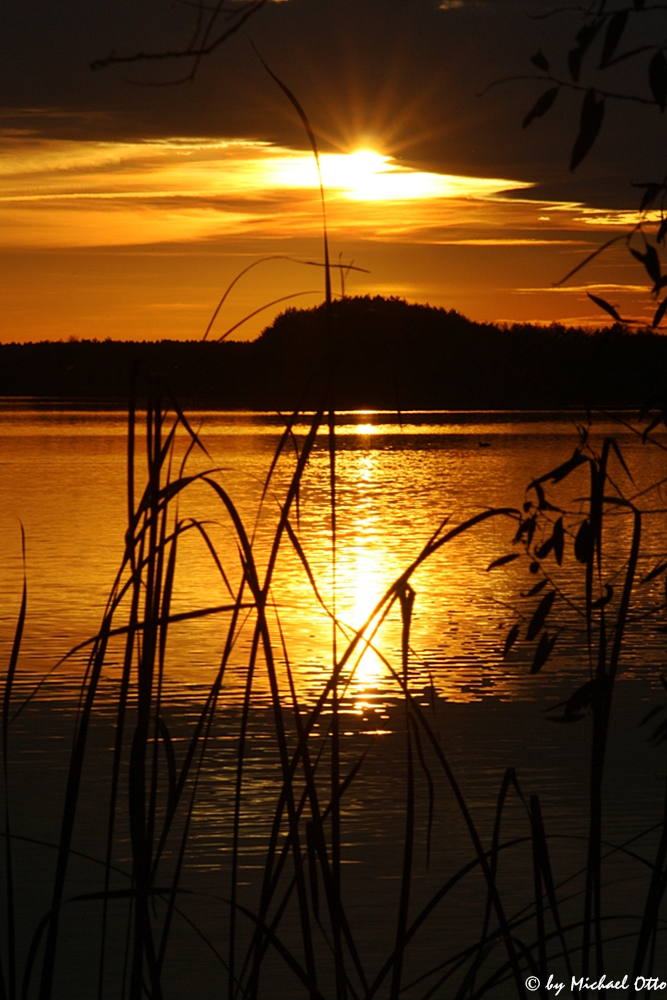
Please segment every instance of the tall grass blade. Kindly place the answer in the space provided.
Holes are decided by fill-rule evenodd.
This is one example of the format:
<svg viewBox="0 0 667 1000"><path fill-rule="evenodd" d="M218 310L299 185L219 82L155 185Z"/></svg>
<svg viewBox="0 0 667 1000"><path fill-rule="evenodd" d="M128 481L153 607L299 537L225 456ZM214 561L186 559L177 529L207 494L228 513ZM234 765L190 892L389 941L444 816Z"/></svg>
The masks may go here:
<svg viewBox="0 0 667 1000"><path fill-rule="evenodd" d="M403 866L399 904L390 996L391 1000L398 1000L401 989L404 953L407 942L406 933L412 876L412 867L414 843L414 770L410 726L406 719L406 797Z"/></svg>
<svg viewBox="0 0 667 1000"><path fill-rule="evenodd" d="M271 69L259 53L255 45L251 42L253 48L260 61L269 75L283 92L297 112L309 140L318 173L321 204L324 245L325 273L325 298L327 305L331 305L332 298L329 254L326 213L326 202L322 178L319 153L317 142L309 120L302 106L294 94Z"/></svg>
<svg viewBox="0 0 667 1000"><path fill-rule="evenodd" d="M593 734L591 750L591 767L589 788L590 810L588 859L587 864L583 924L582 955L582 974L587 975L589 970L591 939L593 933L597 968L602 972L601 898L602 780L606 734L606 724L602 699L597 699L593 707ZM602 530L604 507L604 497L609 446L607 438L604 443L599 463L591 462L590 520L593 543L587 567L587 594L593 592L592 584L594 563L600 578L602 566ZM595 667L595 677L601 689L606 683L606 634L604 609L600 610L597 661Z"/></svg>
<svg viewBox="0 0 667 1000"><path fill-rule="evenodd" d="M295 870L301 927L311 999L318 992L315 959L309 913L296 805L280 699L272 645L270 639L266 617L266 590L256 594L258 609L258 632L261 636L263 653L266 663L271 693L275 734L277 739L289 825Z"/></svg>
<svg viewBox="0 0 667 1000"><path fill-rule="evenodd" d="M537 854L540 870L556 931L561 947L561 953L565 960L568 978L571 980L574 973L569 950L565 937L558 906L542 812L538 796L531 796L531 813L532 835Z"/></svg>
<svg viewBox="0 0 667 1000"><path fill-rule="evenodd" d="M502 818L505 804L510 787L514 787L523 802L523 795L517 781L514 768L507 768L503 777L497 798L491 850L490 854L489 881L495 886L497 873L500 845L500 835ZM472 993L477 972L485 956L491 918L493 911L493 900L490 885L487 885L487 895L484 920L478 947L478 953L461 985L457 994L457 1000L465 996L468 992Z"/></svg>
<svg viewBox="0 0 667 1000"><path fill-rule="evenodd" d="M153 802L155 794L154 781L147 783L146 767L153 702L153 682L155 670L155 657L158 652L160 607L163 569L166 508L160 505L160 474L165 455L162 438L162 411L159 386L155 381L148 405L147 434L149 495L147 499L148 541L144 599L144 623L141 652L137 667L137 716L130 754L129 777L130 830L133 862L133 879L135 887L133 947L130 980L130 1000L140 1000L143 988L145 960L155 1000L161 1000L162 994L152 933L149 909Z"/></svg>
<svg viewBox="0 0 667 1000"><path fill-rule="evenodd" d="M491 877L491 871L475 824L459 785L440 745L438 740L423 713L418 703L406 689L405 696L409 701L411 710L415 715L433 748L454 795L471 839L491 895L494 908L501 930L519 997L525 1000L525 989L516 951L516 942L511 932L501 899L494 881ZM400 682L401 678L395 675Z"/></svg>
<svg viewBox="0 0 667 1000"><path fill-rule="evenodd" d="M118 791L130 679L135 640L140 594L139 585L132 588L132 598L118 699L115 728L114 753L112 767L111 784L107 828L104 887L100 956L98 978L98 1000L102 1000L104 985L106 933L108 914L108 897L112 867L112 860ZM143 541L139 553L139 566L142 562ZM133 559L133 577L136 572L135 564Z"/></svg>
<svg viewBox="0 0 667 1000"><path fill-rule="evenodd" d="M426 852L426 861L427 869L430 865L430 861L432 834L435 804L435 788L433 779L424 754L418 728L411 716L410 723L412 727L412 732L419 761L427 784L428 792L428 808L427 829Z"/></svg>
<svg viewBox="0 0 667 1000"><path fill-rule="evenodd" d="M25 532L21 523L22 560L23 564L23 582L21 603L5 680L2 713L2 744L4 799L5 837L6 910L7 930L7 982L6 984L0 956L0 997L16 1000L16 937L15 914L14 881L9 787L8 752L9 719L13 682L15 676L24 628L27 608L27 579L25 549Z"/></svg>
<svg viewBox="0 0 667 1000"><path fill-rule="evenodd" d="M392 975L390 996L391 1000L398 1000L401 988L401 984L410 893L412 878L412 864L414 844L414 772L409 704L407 697L409 660L409 639L415 592L407 582L399 592L402 628L401 648L403 685L405 696L406 777L405 835L404 840L403 865L399 905L398 909L394 965Z"/></svg>
<svg viewBox="0 0 667 1000"><path fill-rule="evenodd" d="M332 653L335 674L337 661L336 632L336 538L335 405L333 401L335 379L334 342L332 327L332 299L331 276L326 213L326 201L322 177L318 145L307 114L294 94L270 68L253 45L254 49L264 68L288 99L296 111L308 137L318 173L322 219L325 279L325 297L330 353L330 367L327 380L327 392L330 501L332 545L333 609L333 634ZM340 780L339 713L337 683L334 679L332 688L331 745L331 783L332 871L335 891L340 898L340 824L339 791ZM337 915L340 908L340 901L332 915L337 982L336 993L338 1000L344 1000L346 993L345 977L342 957L340 928Z"/></svg>
<svg viewBox="0 0 667 1000"><path fill-rule="evenodd" d="M531 795L530 802L530 812L532 832L532 848L534 891L534 898L539 964L539 975L542 981L546 978L547 966L546 941L542 886L542 863L539 835L539 802L536 795Z"/></svg>
<svg viewBox="0 0 667 1000"><path fill-rule="evenodd" d="M336 964L337 988L346 992L349 981L343 961L342 942L344 937L363 990L367 990L366 976L342 905L340 884L336 884L326 851L325 823L329 815L333 813L334 803L333 798L322 814L319 805L315 780L315 768L311 765L308 744L308 731L303 726L282 628L280 632L288 675L306 784L306 790L311 806L311 827L313 847L318 856L326 892L331 924L339 935L338 948L334 937L334 956ZM368 751L368 746L341 783L339 776L336 792L336 804L339 808L343 796L354 780Z"/></svg>
<svg viewBox="0 0 667 1000"><path fill-rule="evenodd" d="M251 546L238 513L226 491L214 480L205 476L205 480L221 499L233 522L241 548L242 557L247 581L257 606L257 622L254 633L248 666L239 737L232 843L232 866L231 879L232 907L230 915L229 954L229 999L233 996L235 938L236 887L239 852L240 808L243 773L243 761L254 669L260 640L265 653L271 658L270 643L266 629L265 607L266 598L282 537L298 487L315 440L322 417L321 411L314 415L293 475L271 549L263 585L260 589ZM307 919L303 911L306 895L301 895L302 925L306 941L308 938ZM284 780L288 780L284 760L282 760ZM275 705L273 689L274 713L280 711Z"/></svg>
<svg viewBox="0 0 667 1000"><path fill-rule="evenodd" d="M83 710L72 751L67 781L51 910L48 925L39 994L40 1000L50 1000L52 993L60 913L62 902L83 766L85 755L88 731L94 702L105 656L111 619L107 614L104 619L100 635L90 659L92 668L86 689Z"/></svg>

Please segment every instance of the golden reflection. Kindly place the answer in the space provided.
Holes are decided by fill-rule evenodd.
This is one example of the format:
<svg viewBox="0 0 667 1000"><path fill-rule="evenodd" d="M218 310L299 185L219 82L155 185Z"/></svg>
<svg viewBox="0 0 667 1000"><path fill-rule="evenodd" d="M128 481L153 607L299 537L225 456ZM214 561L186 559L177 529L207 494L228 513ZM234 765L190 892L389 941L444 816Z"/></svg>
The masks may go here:
<svg viewBox="0 0 667 1000"><path fill-rule="evenodd" d="M382 597L419 554L440 518L450 513L450 525L458 524L484 507L500 505L512 490L521 497L525 483L542 463L546 437L515 450L500 446L483 452L476 446L479 436L529 435L531 428L516 424L432 425L432 441L427 444L419 434L399 448L382 446L382 433L374 435L372 445L363 448L360 438L337 455L338 498L337 503L336 615L348 630L339 634L337 658L343 657L347 640L364 625ZM507 609L522 584L521 568L514 564L490 574L485 571L491 560L511 548L515 523L498 517L451 542L421 565L411 579L416 595L411 626L408 677L409 689L426 712L435 711L439 700L470 702L493 694L497 697L534 696L534 682L525 668L502 660L502 645L509 626ZM373 645L364 649L363 640L345 666L338 689L342 713L368 733L394 732L401 720L401 612L396 602L377 632L372 622L364 637ZM294 564L280 581L281 611L285 616L285 634L303 639L303 647L291 646L290 655L299 694L306 702L315 698L331 675L331 624L324 614L310 618L305 603L314 604L309 583ZM308 535L302 522L303 539L311 538L307 556L319 580L331 581L331 542L328 518L313 523L317 533ZM318 496L326 494L328 466L325 454L311 471ZM350 413L348 427L358 429Z"/></svg>
<svg viewBox="0 0 667 1000"><path fill-rule="evenodd" d="M379 599L413 561L445 513L453 527L481 509L519 501L530 478L572 454L570 420L498 421L462 424L443 413L440 425L432 423L429 443L419 434L399 449L383 444L381 432L367 449L349 442L337 453L337 616L352 631L363 625ZM16 540L16 517L39 542L31 556L33 616L44 623L35 634L36 663L55 662L69 646L93 633L121 552L127 517L122 486L127 459L119 414L66 411L22 412L14 403L4 414L0 432L6 469L1 526L14 543L4 570L6 598L13 601L22 577L20 542ZM521 560L486 573L490 561L511 550L516 522L497 517L458 537L425 562L410 580L416 593L410 640L409 687L426 714L436 710L438 700L473 701L492 695L501 698L533 698L549 684L552 691L585 663L585 637L561 644L555 661L534 678L529 671L533 650L523 643L504 660L501 652L527 572ZM286 542L276 569L273 592L300 703L313 705L332 676L332 621L318 601L300 559ZM245 526L254 525L271 454L264 434L252 435L253 415L243 416L247 433L240 439L237 421L219 414L204 423L203 438ZM349 659L339 684L343 731L387 732L402 724L400 686L376 651L358 648L362 660ZM189 701L216 676L225 640L228 616L214 616L175 623L170 631L167 672L173 687ZM328 455L317 448L304 479L299 521L293 521L323 599L330 608L331 551ZM227 603L226 591L207 547L197 533L183 534L176 573L173 610L175 614ZM179 498L179 517L204 523L235 590L242 572L236 540L216 495L196 483ZM241 704L255 619L249 610L224 683L225 705ZM637 489L664 476L664 452L647 457L640 441L628 435L620 444L631 468L641 471ZM401 670L401 617L396 605L371 642L399 675ZM265 566L280 510L266 502L266 519L260 519L254 545L256 559ZM560 570L564 593L580 593L579 565L567 559ZM292 468L285 457L276 470L275 494L278 501L290 483ZM266 671L258 668L252 696L271 704ZM647 527L652 552L665 549L663 521ZM65 440L73 461L63 466L60 448L45 445L45 436ZM660 648L648 649L629 670L659 663ZM211 466L207 456L192 454L187 465L193 475ZM271 618L274 653L280 663L283 645ZM598 427L594 442L619 430L610 422ZM290 705L289 685L284 671L280 691ZM178 466L189 442L183 439L174 461ZM343 657L346 641L339 631L337 657ZM73 565L72 546L88 556ZM494 440L490 449L478 449L478 439ZM71 521L72 496L81 515ZM81 477L81 469L94 467L97 475ZM55 636L48 632L54 619L61 623ZM405 437L415 430L404 415Z"/></svg>
<svg viewBox="0 0 667 1000"><path fill-rule="evenodd" d="M393 560L383 540L383 505L378 503L380 496L378 473L381 471L376 450L355 454L355 479L352 493L341 512L341 524L347 533L347 544L340 554L338 583L341 594L341 616L354 631L364 627L394 576ZM359 655L355 660L356 666L349 694L354 700L354 711L362 715L369 707L364 695L374 691L387 680L387 668L373 648L361 646ZM373 424L357 425L358 433L373 433ZM382 648L384 638L382 631L378 637L378 646ZM364 638L370 638L372 632L368 629Z"/></svg>

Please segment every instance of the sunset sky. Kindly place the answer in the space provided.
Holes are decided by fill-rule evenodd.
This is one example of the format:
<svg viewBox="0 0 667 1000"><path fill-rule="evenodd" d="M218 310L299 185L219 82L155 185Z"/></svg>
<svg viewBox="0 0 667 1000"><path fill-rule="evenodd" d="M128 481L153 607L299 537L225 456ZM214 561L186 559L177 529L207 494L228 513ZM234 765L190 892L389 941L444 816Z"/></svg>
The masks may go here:
<svg viewBox="0 0 667 1000"><path fill-rule="evenodd" d="M2 340L200 338L226 286L249 264L266 257L235 285L210 335L221 336L248 314L280 299L234 331L234 337L253 337L286 305L314 305L322 298L322 271L306 263L322 260L321 219L316 169L297 113L262 66L249 41L304 105L320 144L332 259L360 268L344 278L347 294L384 294L451 308L478 320L605 323L585 290L616 304L624 315L649 318L654 310L643 269L620 243L562 286L553 285L598 245L632 225L639 196L632 183L655 180L665 125L655 107L609 105L599 142L573 175L568 166L582 95L560 94L552 112L523 131L520 123L545 86L532 79L504 83L479 96L489 83L509 75L539 75L529 59L539 48L561 67L577 19L535 17L553 5L537 0L271 0L220 48L202 60L193 81L178 83L192 63L174 59L115 65L93 72L89 63L106 55L179 50L189 43L199 12L195 3L161 1L50 4L43 0L5 0L0 48L0 227ZM228 0L229 11L247 8L248 0Z"/></svg>

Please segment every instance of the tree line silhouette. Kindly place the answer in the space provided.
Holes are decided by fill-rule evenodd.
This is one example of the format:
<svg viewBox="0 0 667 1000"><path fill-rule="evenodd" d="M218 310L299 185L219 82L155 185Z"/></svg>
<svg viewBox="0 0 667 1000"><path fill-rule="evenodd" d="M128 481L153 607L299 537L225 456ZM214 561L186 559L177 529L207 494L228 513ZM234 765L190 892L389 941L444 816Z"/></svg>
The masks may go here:
<svg viewBox="0 0 667 1000"><path fill-rule="evenodd" d="M0 395L9 396L74 399L106 402L126 399L134 376L141 397L152 375L159 374L164 385L185 403L225 408L286 409L318 407L332 370L338 408L419 409L520 409L639 406L661 399L667 371L667 338L650 331L631 332L619 325L592 332L560 325L541 327L529 324L505 326L472 322L455 311L407 303L400 298L364 297L346 298L333 304L330 323L323 306L285 311L253 342L160 341L156 342L77 341L0 345Z"/></svg>

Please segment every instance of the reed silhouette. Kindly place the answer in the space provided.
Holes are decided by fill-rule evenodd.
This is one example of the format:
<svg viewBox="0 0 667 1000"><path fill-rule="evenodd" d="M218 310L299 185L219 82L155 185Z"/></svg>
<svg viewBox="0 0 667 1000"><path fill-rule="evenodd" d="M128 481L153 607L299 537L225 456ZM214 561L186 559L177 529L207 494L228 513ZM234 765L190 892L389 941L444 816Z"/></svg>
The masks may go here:
<svg viewBox="0 0 667 1000"><path fill-rule="evenodd" d="M127 997L169 997L168 955L192 890L183 884L190 839L214 742L212 735L222 723L235 746L236 775L228 790L231 840L227 890L216 903L226 914L225 947L211 940L208 927L198 928L215 950L229 997L276 996L274 974L263 971L276 953L308 997L403 996L411 948L418 944L438 957L409 988L409 995L490 996L508 980L523 997L525 977L564 967L569 975L603 975L615 937L604 908L605 866L620 853L633 853L630 843L610 844L603 828L602 790L611 711L632 597L643 582L665 574L667 560L663 556L639 579L643 498L622 497L617 473L630 476L621 450L611 437L596 454L584 432L570 458L529 484L523 509L489 509L452 528L445 518L356 631L351 631L322 596L298 526L296 502L319 432L328 426L324 408L314 414L290 458L298 412L290 416L264 484L265 497L281 464L292 462L270 543L261 553L215 468L189 474L186 463L173 473L177 434L205 455L205 442L192 429L185 414L166 405L156 383L145 418L146 480L136 482L137 413L131 405L128 428L127 530L124 555L98 631L89 643L63 804L50 907L35 923L31 941L18 941L16 928L27 923L14 871L10 766L11 725L26 703L15 691L28 604L24 590L2 698L6 915L2 960L2 996L57 997L56 967L62 924L75 907L98 905L100 922L87 947L99 947L98 995L103 997L111 966L109 935L118 937L119 906L126 924ZM520 641L532 645L532 673L558 652L559 609L581 598L591 676L557 709L564 722L590 717L590 817L586 866L563 877L554 875L551 838L536 794L526 795L514 770L507 771L499 791L491 840L486 842L411 676L411 625L416 593L411 581L420 565L490 518L507 522L510 551L492 561L489 571L522 559L533 587L517 602L520 618L507 636L506 655ZM392 614L399 614L403 633L395 662L383 659L403 708L405 804L394 913L382 912L383 923L394 922L394 942L385 955L355 940L355 892L341 871L347 819L342 805L364 770L368 747L353 760L340 752L339 703L366 649L373 648ZM290 548L332 623L331 666L315 702L302 702L294 679L289 644L275 612L274 575L280 552ZM247 748L259 671L268 678L275 751L274 801L256 902L251 908L239 894L248 781ZM93 754L89 734L99 712L109 712L99 689L103 677L114 678L114 749L108 760L105 846L99 857L100 883L81 893L69 889L75 828L82 805L84 765ZM175 740L169 724L168 686L169 634L175 623L216 615L224 632L224 649L217 675L202 700L186 737ZM430 838L434 803L445 794L453 796L470 841L471 861L446 878L433 871L427 902L413 903L417 843L417 788L423 786L430 802L425 834ZM172 609L180 545L191 532L202 537L229 593L228 604L175 613ZM660 906L667 876L667 824L660 823L654 857L638 859L646 884L645 903L630 937L634 942L633 975L653 973L660 954ZM469 881L484 914L481 932L467 947L443 958L438 916L458 885ZM178 516L179 497L199 485L212 492L236 537L239 565L222 564L203 521ZM515 913L503 899L503 859L523 852L534 873L534 902ZM250 626L242 708L226 713L224 680L242 628ZM525 807L525 835L504 840L501 827L512 792ZM554 493L573 477L591 482L584 500L569 512ZM573 558L581 568L581 594L566 593L557 574ZM318 724L329 734L314 756L310 739ZM118 856L124 835L130 840L131 864ZM619 570L618 533L628 549ZM665 737L664 722L653 731L656 742ZM650 432L646 447L664 447Z"/></svg>
<svg viewBox="0 0 667 1000"><path fill-rule="evenodd" d="M337 418L340 363L325 227L325 345L319 404L299 435L300 408L291 412L264 482L260 507L276 484L278 468L289 467L269 543L259 552L252 524L246 524L213 462L202 471L188 472L192 452L209 453L184 412L156 378L149 387L145 418L145 475L137 479L137 399L130 398L127 446L127 525L124 554L97 632L88 643L57 841L47 844L55 856L50 907L34 921L28 940L18 940L25 920L15 866L10 753L12 725L27 705L16 686L27 606L26 583L4 684L2 722L6 912L0 976L0 1000L58 997L57 967L64 926L75 909L96 904L99 923L83 947L97 954L96 996L103 998L111 979L123 998L172 997L169 959L181 921L193 924L185 903L196 894L183 880L218 725L234 748L234 775L225 786L228 824L216 834L230 845L226 892L205 895L226 918L222 947L205 924L194 928L214 955L227 998L280 997L275 960L291 974L296 995L317 998L482 997L506 989L524 999L527 977L538 977L543 996L547 971L602 975L619 938L630 942L634 974L654 972L663 930L660 907L667 879L667 801L653 859L636 854L635 841L648 833L641 829L623 843L608 843L603 826L602 795L610 717L631 604L638 585L644 496L632 494L632 479L618 444L609 436L597 454L584 428L570 458L529 484L523 508L487 508L453 527L446 516L377 602L361 627L351 630L337 613ZM498 792L491 836L486 838L411 677L411 639L416 571L459 537L492 520L508 524L508 550L490 563L489 570L523 559L531 582L504 647L508 656L518 641L535 644L531 670L536 674L558 650L557 609L580 605L586 630L589 679L560 707L565 723L591 713L589 820L585 865L556 876L552 856L555 841L546 827L538 794L526 795L514 769L507 769ZM358 902L343 864L347 822L345 803L366 764L368 748L352 759L341 752L340 700L369 647L380 655L402 709L404 804L398 865L387 871L397 888L392 908L383 900L377 919L392 927L390 946L364 943L353 915ZM293 674L289 637L281 629L275 578L279 555L290 549L331 625L330 664L314 702L302 701ZM220 666L184 736L176 740L169 722L168 656L173 625L215 615L225 636ZM113 749L106 759L108 791L98 885L83 892L73 887L74 829L83 806L85 765L90 757L92 724L102 712L102 678L114 680ZM241 891L246 813L251 798L248 750L259 672L267 678L272 729L272 798L257 894L251 906ZM326 434L332 598L326 600L306 553L298 512L302 484L321 430ZM417 812L422 788L427 801L426 840L430 844L435 800L446 794L453 800L470 843L470 861L451 872L430 871L427 892L416 893ZM201 538L228 594L226 604L175 612L178 555L186 536ZM618 928L603 904L606 864L621 854L635 860L645 883L645 902L636 922ZM179 499L197 487L211 493L236 542L238 562L224 565L204 520L180 515ZM461 886L480 902L481 928L465 945L448 954L437 918ZM534 894L530 906L514 910L502 878L509 857L518 857L533 874ZM244 627L252 634L244 653L241 709L225 713L225 679ZM378 636L394 614L401 620L401 639L393 659L378 653ZM524 833L504 838L503 829L512 793L525 809ZM567 594L557 578L562 563L573 560L581 568L580 593ZM553 493L587 471L589 475L572 510ZM657 415L643 432L647 447L662 448ZM302 107L281 81L276 81L296 108L317 154L316 143ZM415 976L409 960L417 945L431 957ZM666 575L667 557L654 561L645 581ZM327 735L315 754L310 738L318 724ZM628 478L630 495L621 492L613 460ZM180 464L175 447L179 434L188 441Z"/></svg>

